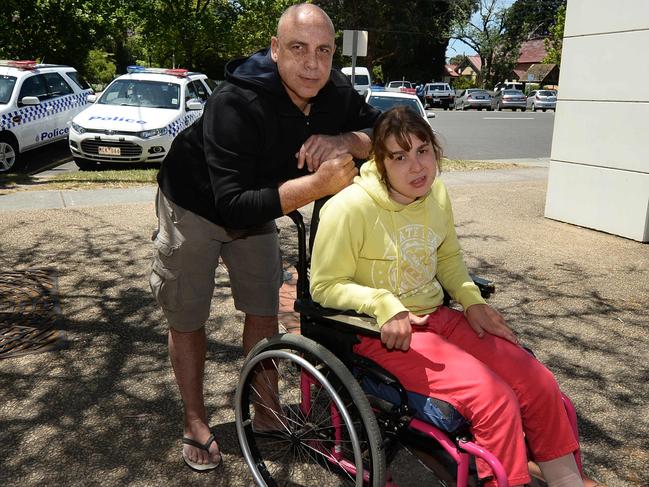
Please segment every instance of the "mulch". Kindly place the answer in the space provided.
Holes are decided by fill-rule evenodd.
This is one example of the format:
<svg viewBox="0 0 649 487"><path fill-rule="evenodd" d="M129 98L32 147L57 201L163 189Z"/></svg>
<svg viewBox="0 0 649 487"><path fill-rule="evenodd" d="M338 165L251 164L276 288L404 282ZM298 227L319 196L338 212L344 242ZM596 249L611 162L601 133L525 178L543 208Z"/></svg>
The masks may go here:
<svg viewBox="0 0 649 487"><path fill-rule="evenodd" d="M64 331L57 329L61 322L61 315L56 274L54 269L36 269L0 271L0 359L21 356L28 354L45 352L67 348L69 343Z"/></svg>

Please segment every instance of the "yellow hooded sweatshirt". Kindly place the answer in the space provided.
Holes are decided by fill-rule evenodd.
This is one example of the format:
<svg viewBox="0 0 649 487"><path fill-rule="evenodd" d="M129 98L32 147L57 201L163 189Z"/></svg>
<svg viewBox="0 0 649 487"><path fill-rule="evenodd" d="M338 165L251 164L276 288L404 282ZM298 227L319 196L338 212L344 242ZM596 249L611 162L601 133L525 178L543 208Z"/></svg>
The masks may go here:
<svg viewBox="0 0 649 487"><path fill-rule="evenodd" d="M402 310L422 315L432 312L443 303L443 286L453 298L465 308L474 304L485 303L476 285L472 282L465 265L455 230L451 205L444 183L437 178L426 195L407 205L400 204L390 198L386 186L381 180L375 162L371 161L364 164L354 183L330 199L322 208L312 256L310 287L312 298L323 306L343 310L352 310L374 317L377 321L377 329Z"/></svg>

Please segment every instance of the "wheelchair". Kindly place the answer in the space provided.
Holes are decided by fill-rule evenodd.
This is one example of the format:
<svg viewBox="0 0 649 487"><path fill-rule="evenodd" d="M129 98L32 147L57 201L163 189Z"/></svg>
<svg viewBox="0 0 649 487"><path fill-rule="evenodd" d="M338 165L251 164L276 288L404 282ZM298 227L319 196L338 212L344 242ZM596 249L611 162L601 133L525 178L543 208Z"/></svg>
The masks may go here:
<svg viewBox="0 0 649 487"><path fill-rule="evenodd" d="M468 424L449 403L408 393L395 377L368 359L354 354L352 350L357 334L380 335L367 324L373 319L355 313L323 308L310 299L305 225L301 213L295 211L288 215L296 225L298 234L297 295L294 308L300 315L300 335L285 333L260 341L250 352L245 361L235 395L236 430L242 454L258 486L343 486L397 487L388 467L402 445L412 451L425 452L439 467L434 470L442 485L465 487L481 485L475 469L475 459L480 458L490 466L498 487L508 487L506 472L496 457L472 441ZM271 431L257 431L253 425L254 413L265 407L281 426ZM486 299L496 290L492 283L472 276ZM576 437L577 433L576 413L569 399L562 397ZM434 415L422 416L421 400L426 400L428 411ZM580 454L576 451L575 456L581 471ZM445 474L445 481L438 473L440 465ZM269 377L277 377L276 390Z"/></svg>

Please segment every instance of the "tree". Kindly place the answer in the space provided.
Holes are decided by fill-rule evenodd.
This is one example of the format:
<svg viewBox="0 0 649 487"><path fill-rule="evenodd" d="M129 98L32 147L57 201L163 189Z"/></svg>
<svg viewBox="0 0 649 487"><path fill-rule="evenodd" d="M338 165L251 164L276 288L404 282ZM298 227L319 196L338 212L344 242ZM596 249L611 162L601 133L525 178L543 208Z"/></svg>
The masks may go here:
<svg viewBox="0 0 649 487"><path fill-rule="evenodd" d="M472 48L481 58L481 71L479 75L478 84L484 87L493 87L496 81L506 78L513 68L518 58L519 46L506 41L506 21L508 9L504 7L502 0L480 0L473 16L467 22L456 22L453 27L453 38L461 40ZM465 9L472 5L463 5L459 2L454 4L456 9ZM464 15L456 15L457 19L466 18L468 13L464 10Z"/></svg>
<svg viewBox="0 0 649 487"><path fill-rule="evenodd" d="M2 21L0 29L0 55L5 58L22 59L33 59L49 63L69 64L82 70L88 53L97 39L97 34L103 22L103 18L95 14L100 0L2 0L0 10Z"/></svg>
<svg viewBox="0 0 649 487"><path fill-rule="evenodd" d="M445 53L450 33L448 27L454 20L456 15L465 15L464 11L452 8L452 2L424 0L415 0L408 2L397 2L386 0L368 0L361 2L350 0L323 0L318 3L328 12L339 32L345 30L367 30L369 34L369 42L367 56L359 61L371 70L376 67L381 67L385 80L405 78L415 82L436 79L444 75ZM334 63L340 67L350 63L349 59L342 56L339 48ZM454 0L463 4L473 4L477 0Z"/></svg>
<svg viewBox="0 0 649 487"><path fill-rule="evenodd" d="M545 63L551 63L560 66L561 62L562 44L564 32L565 22L566 7L565 5L558 8L554 25L550 29L550 33L549 37L545 39L545 46L547 54L543 61Z"/></svg>

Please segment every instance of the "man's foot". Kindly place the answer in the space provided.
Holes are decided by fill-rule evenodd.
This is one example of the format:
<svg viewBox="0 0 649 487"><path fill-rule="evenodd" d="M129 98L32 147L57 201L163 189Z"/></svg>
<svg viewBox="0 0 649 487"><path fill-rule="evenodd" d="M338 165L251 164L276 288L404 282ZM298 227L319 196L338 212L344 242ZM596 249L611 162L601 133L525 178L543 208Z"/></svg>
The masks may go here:
<svg viewBox="0 0 649 487"><path fill-rule="evenodd" d="M222 461L221 454L217 443L206 424L200 424L185 429L183 441L182 454L184 460L190 468L201 471L214 469L220 465Z"/></svg>

